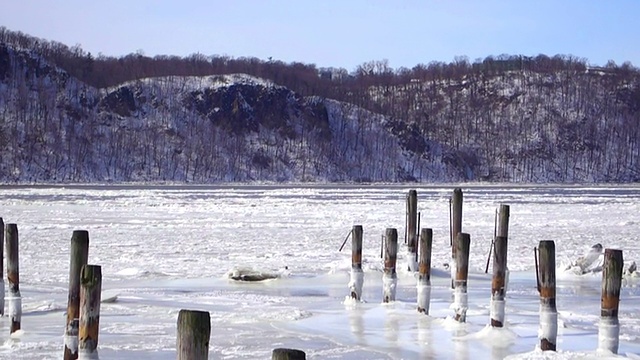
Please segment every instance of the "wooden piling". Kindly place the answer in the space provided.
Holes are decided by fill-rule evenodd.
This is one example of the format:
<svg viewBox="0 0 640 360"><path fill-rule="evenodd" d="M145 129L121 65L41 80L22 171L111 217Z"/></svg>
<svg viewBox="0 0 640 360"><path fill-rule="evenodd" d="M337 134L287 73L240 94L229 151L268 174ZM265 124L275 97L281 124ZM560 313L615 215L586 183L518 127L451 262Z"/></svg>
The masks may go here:
<svg viewBox="0 0 640 360"><path fill-rule="evenodd" d="M272 360L306 360L306 355L304 351L293 349L277 348L272 351Z"/></svg>
<svg viewBox="0 0 640 360"><path fill-rule="evenodd" d="M607 350L617 355L619 344L619 333L620 329L618 315L623 266L623 250L605 249L604 256L601 304L601 314L599 326L599 331L598 350Z"/></svg>
<svg viewBox="0 0 640 360"><path fill-rule="evenodd" d="M361 300L364 275L362 268L362 254L363 232L363 227L360 225L354 225L352 231L352 257L351 280L349 284L351 298L358 300Z"/></svg>
<svg viewBox="0 0 640 360"><path fill-rule="evenodd" d="M490 323L492 327L503 327L505 318L505 306L506 284L507 258L507 238L504 236L497 236L494 242L493 259L492 297L491 298Z"/></svg>
<svg viewBox="0 0 640 360"><path fill-rule="evenodd" d="M187 310L184 309L179 312L177 324L177 360L204 360L208 359L209 343L211 330L210 313L205 311Z"/></svg>
<svg viewBox="0 0 640 360"><path fill-rule="evenodd" d="M4 312L5 306L5 293L4 272L4 254L5 240L5 227L4 222L2 217L0 217L0 317L4 316L5 310Z"/></svg>
<svg viewBox="0 0 640 360"><path fill-rule="evenodd" d="M487 260L485 271L486 274L488 271L491 255L493 251L495 240L498 237L503 237L508 238L509 209L509 205L500 204L500 205L496 212L496 222L494 232L494 236ZM507 284L505 283L505 289Z"/></svg>
<svg viewBox="0 0 640 360"><path fill-rule="evenodd" d="M384 249L384 262L383 285L383 302L388 303L395 300L397 280L396 266L398 245L397 242L397 229L393 228L386 228L386 237Z"/></svg>
<svg viewBox="0 0 640 360"><path fill-rule="evenodd" d="M417 212L417 190L410 190L407 199L407 239L407 253L408 271L413 272L418 271L417 255L418 249L417 222L418 217Z"/></svg>
<svg viewBox="0 0 640 360"><path fill-rule="evenodd" d="M557 329L556 289L555 241L544 240L546 241L540 241L538 249L538 272L540 299L540 326L539 337L541 350L545 351L549 350L556 351Z"/></svg>
<svg viewBox="0 0 640 360"><path fill-rule="evenodd" d="M95 265L85 265L81 268L80 279L80 298L78 344L78 359L83 360L83 359L90 360L99 359L97 346L98 344L100 310L101 288L102 283L101 266Z"/></svg>
<svg viewBox="0 0 640 360"><path fill-rule="evenodd" d="M509 225L510 209L509 205L500 204L498 210L498 226L497 228L496 237L503 237L508 239L508 231Z"/></svg>
<svg viewBox="0 0 640 360"><path fill-rule="evenodd" d="M6 224L6 239L7 267L7 277L9 289L8 304L8 314L11 320L10 329L10 333L13 333L21 329L21 321L22 309L21 304L22 300L19 288L19 239L18 228L16 224Z"/></svg>
<svg viewBox="0 0 640 360"><path fill-rule="evenodd" d="M454 259L455 257L455 242L458 233L462 232L462 217L463 197L463 193L461 188L455 188L453 192L452 201L451 199L452 207L452 218L451 235L451 245L454 252Z"/></svg>
<svg viewBox="0 0 640 360"><path fill-rule="evenodd" d="M468 307L467 280L468 280L468 268L470 245L470 234L459 232L456 237L455 243L456 251L456 273L454 285L454 302L455 320L462 323L466 322L466 314Z"/></svg>
<svg viewBox="0 0 640 360"><path fill-rule="evenodd" d="M453 290L456 273L456 250L457 252L456 244L457 234L462 231L462 219L463 197L463 193L461 188L455 188L451 200L451 214L450 243L452 251L452 259L450 267L451 271L451 286Z"/></svg>
<svg viewBox="0 0 640 360"><path fill-rule="evenodd" d="M80 275L82 267L88 263L89 236L88 231L82 230L74 230L71 238L70 253L69 287L68 298L67 315L65 331L63 360L74 360L78 358L78 342L80 303Z"/></svg>
<svg viewBox="0 0 640 360"><path fill-rule="evenodd" d="M430 278L433 231L429 228L421 228L420 244L419 248L420 252L420 258L419 263L417 291L418 295L417 298L418 302L417 307L418 312L423 313L428 315L429 311L431 287Z"/></svg>

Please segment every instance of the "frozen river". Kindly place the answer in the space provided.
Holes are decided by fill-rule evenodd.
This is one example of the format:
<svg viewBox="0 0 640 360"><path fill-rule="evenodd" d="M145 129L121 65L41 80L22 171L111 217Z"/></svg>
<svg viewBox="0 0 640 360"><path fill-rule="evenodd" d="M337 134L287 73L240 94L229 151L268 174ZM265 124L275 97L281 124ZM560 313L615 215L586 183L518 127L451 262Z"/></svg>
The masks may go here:
<svg viewBox="0 0 640 360"><path fill-rule="evenodd" d="M212 330L209 355L213 359L269 359L272 348L287 347L304 350L310 359L458 359L544 358L534 350L538 340L538 296L535 279L533 249L540 240L555 240L558 268L581 255L594 243L623 250L625 261L640 260L640 187L461 186L464 192L463 232L471 234L468 324L459 325L451 321L449 277L442 265L450 261L449 232L449 198L455 186L228 186L112 186L0 187L0 215L6 223L17 223L20 236L20 285L23 306L22 331L10 339L8 317L0 319L0 359L61 359L68 285L70 239L73 230L88 230L90 235L89 263L102 266L104 296L118 295L117 302L101 304L99 351L100 359L175 359L176 322L179 309L205 310L211 313ZM402 239L405 225L405 198L409 189L417 189L422 228L433 228L433 281L430 317L416 312L416 279L405 270L405 245L400 248L397 302L382 305L382 264L379 241L386 228L397 228ZM565 274L559 269L558 292L559 330L557 359L595 355L597 346L601 274L578 276ZM484 328L489 321L490 275L483 274L494 229L494 214L500 202L511 206L508 259L511 274L507 298L507 328L495 332ZM620 355L631 357L640 352L640 281L634 278L625 280L620 302ZM365 271L363 303L346 302L351 260L350 247L337 251L354 224L364 226L363 266ZM242 283L229 280L226 273L238 267L276 272L288 266L285 277L260 283Z"/></svg>

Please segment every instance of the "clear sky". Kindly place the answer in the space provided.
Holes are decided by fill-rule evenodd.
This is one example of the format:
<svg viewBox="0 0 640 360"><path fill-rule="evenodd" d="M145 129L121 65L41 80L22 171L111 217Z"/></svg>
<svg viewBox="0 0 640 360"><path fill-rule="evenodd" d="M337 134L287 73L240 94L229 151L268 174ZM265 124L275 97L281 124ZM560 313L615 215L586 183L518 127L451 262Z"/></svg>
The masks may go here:
<svg viewBox="0 0 640 360"><path fill-rule="evenodd" d="M393 68L437 61L451 62L456 56L467 56L470 61L492 55L506 54L527 56L565 54L585 58L593 65L603 65L612 59L619 65L628 60L638 68L640 63L640 0L440 0L313 0L108 0L0 0L0 25L38 37L61 42L70 46L78 44L95 55L121 56L141 50L148 56L161 54L185 56L194 53L209 55L253 56L258 58L313 63L320 67L343 67L350 71L365 61L387 59Z"/></svg>

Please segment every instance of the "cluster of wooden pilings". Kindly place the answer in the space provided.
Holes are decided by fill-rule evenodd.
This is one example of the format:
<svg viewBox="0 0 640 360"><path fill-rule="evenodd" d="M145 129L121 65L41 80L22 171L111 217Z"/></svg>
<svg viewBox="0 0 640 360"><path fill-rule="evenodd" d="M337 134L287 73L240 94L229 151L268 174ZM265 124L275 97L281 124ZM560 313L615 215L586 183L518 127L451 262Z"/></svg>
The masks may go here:
<svg viewBox="0 0 640 360"><path fill-rule="evenodd" d="M429 315L431 287L430 276L433 239L433 232L431 228L421 228L418 236L420 220L417 203L417 190L410 190L407 196L407 205L405 239L407 246L407 269L411 272L417 272L417 311ZM453 291L453 318L459 322L465 322L468 305L467 289L471 235L462 231L463 191L459 188L455 188L450 199L451 286ZM557 328L555 247L554 241L543 240L536 249L536 265L537 285L540 296L540 318L539 347L543 350L556 350ZM622 250L605 249L603 270L601 312L599 328L599 349L617 353L619 341L618 307L622 276L623 263ZM510 209L509 205L500 204L496 211L495 227L490 252L485 272L489 270L489 259L493 260L493 271L491 287L489 326L498 328L505 327L505 300L507 288L507 255ZM396 272L398 248L397 229L387 228L384 235L381 255L384 259L382 302L387 303L395 300L395 290L398 282ZM363 229L361 225L354 225L352 231L352 265L349 291L352 299L361 300L364 277L362 267Z"/></svg>
<svg viewBox="0 0 640 360"><path fill-rule="evenodd" d="M64 336L64 359L98 359L98 340L102 278L101 266L88 264L89 234L84 230L75 230L71 236L68 304ZM407 197L405 240L407 247L407 267L410 272L417 272L417 311L424 314L429 314L431 286L430 280L433 233L432 228L420 228L420 219L418 211L417 191L411 189ZM456 187L450 200L451 285L454 295L454 319L459 322L465 322L468 305L467 291L469 256L471 237L462 231L463 194L461 189ZM555 242L545 240L535 249L537 285L540 296L540 318L539 347L543 350L556 350L557 330ZM619 342L619 329L618 312L623 263L622 250L605 249L603 271L601 310L598 348L617 353ZM496 225L491 248L493 263L493 273L491 289L490 326L499 328L505 326L505 307L509 218L509 205L500 204L496 214ZM178 360L203 360L208 358L211 325L209 312L183 309L178 313L176 347ZM11 321L10 330L12 334L21 329L22 302L19 287L18 228L16 224L5 224L0 217L0 225L5 230L0 232L0 252L6 247L8 293L8 315ZM384 259L383 286L383 303L395 301L397 278L398 231L394 228L387 228L383 237L382 255ZM364 278L362 267L363 227L355 224L350 233L352 237L352 265L349 292L352 299L361 300ZM272 360L302 360L307 357L302 350L278 348L272 351ZM3 278L3 256L0 256L0 315L4 315L5 303L5 286Z"/></svg>
<svg viewBox="0 0 640 360"><path fill-rule="evenodd" d="M601 306L601 310L599 326L598 349L607 350L617 354L619 343L619 326L618 311L623 269L623 254L621 250L615 249L605 249L603 267ZM540 297L540 328L539 335L541 350L556 350L557 328L556 285L555 244L552 240L540 241L537 251L537 280Z"/></svg>
<svg viewBox="0 0 640 360"><path fill-rule="evenodd" d="M68 301L64 331L63 360L90 360L99 359L98 348L102 278L101 266L88 264L89 256L89 233L85 230L75 230L72 234L70 248L70 260ZM22 307L22 299L19 288L19 241L18 226L12 223L6 224L0 216L0 227L5 230L0 232L0 317L5 315L5 298L8 303L8 315L10 319L10 331L12 335L21 329ZM211 329L210 312L181 309L178 314L176 347L178 360L208 360L209 341ZM307 357L302 350L278 348L273 350L271 359L282 360L303 360ZM6 246L7 276L9 292L6 297L3 270L3 252Z"/></svg>
<svg viewBox="0 0 640 360"><path fill-rule="evenodd" d="M97 351L101 289L102 278L100 266L87 264L88 260L89 237L87 231L79 230L73 232L71 240L71 256L68 303L64 340L63 359L98 359ZM9 223L5 225L1 217L0 224L5 231L0 231L0 240L7 252L7 276L9 293L6 299L8 303L8 315L10 319L10 333L14 334L21 329L22 305L22 300L19 288L19 234L17 224ZM5 302L5 289L4 282L0 279L0 311L4 316ZM2 264L0 264L0 276L2 272Z"/></svg>

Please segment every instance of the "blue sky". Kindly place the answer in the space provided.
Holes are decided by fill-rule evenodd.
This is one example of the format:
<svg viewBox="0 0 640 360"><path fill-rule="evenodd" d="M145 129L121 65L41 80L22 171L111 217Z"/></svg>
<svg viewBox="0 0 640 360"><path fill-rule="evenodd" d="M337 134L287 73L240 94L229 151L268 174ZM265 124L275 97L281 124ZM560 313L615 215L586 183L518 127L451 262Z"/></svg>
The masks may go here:
<svg viewBox="0 0 640 360"><path fill-rule="evenodd" d="M457 56L467 56L470 61L492 55L508 54L534 56L540 54L568 54L587 59L593 65L604 65L609 59L619 64L629 60L637 68L640 64L640 0L597 1L593 0L512 0L508 1L478 0L407 1L351 0L252 0L189 0L175 1L153 0L116 0L104 1L70 0L52 1L30 0L0 0L0 25L35 36L72 45L79 44L87 51L115 56L124 55L142 50L148 56L160 54L185 56L194 53L209 55L252 56L265 60L270 57L287 62L296 61L315 64L320 67L343 67L350 71L365 61L387 59L392 67L412 67L417 64L438 61L450 62Z"/></svg>

